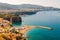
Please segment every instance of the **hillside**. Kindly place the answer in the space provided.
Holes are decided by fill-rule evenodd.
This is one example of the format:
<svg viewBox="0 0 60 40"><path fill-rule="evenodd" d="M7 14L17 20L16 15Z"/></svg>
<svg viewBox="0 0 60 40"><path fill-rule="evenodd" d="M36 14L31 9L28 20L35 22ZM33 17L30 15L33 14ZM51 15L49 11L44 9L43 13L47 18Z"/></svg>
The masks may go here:
<svg viewBox="0 0 60 40"><path fill-rule="evenodd" d="M16 9L32 9L32 8L36 9L47 10L60 10L60 8L48 7L41 6L39 5L27 4L15 5L13 5L5 3L0 3L0 10L5 10Z"/></svg>

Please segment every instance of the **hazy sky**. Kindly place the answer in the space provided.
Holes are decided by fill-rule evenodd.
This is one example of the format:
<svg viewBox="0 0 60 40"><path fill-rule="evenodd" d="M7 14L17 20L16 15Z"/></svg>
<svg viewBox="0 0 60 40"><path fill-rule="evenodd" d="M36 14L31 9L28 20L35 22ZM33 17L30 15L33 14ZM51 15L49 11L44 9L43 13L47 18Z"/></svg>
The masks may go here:
<svg viewBox="0 0 60 40"><path fill-rule="evenodd" d="M12 4L18 5L16 4L34 4L39 5L48 6L59 7L60 9L60 0L0 0L0 2Z"/></svg>

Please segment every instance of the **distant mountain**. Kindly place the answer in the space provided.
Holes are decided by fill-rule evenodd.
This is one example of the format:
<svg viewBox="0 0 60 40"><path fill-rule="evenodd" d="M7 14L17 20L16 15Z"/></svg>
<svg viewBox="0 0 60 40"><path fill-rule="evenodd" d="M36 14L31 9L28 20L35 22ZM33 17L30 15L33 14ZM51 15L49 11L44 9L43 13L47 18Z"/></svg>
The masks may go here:
<svg viewBox="0 0 60 40"><path fill-rule="evenodd" d="M10 9L14 9L12 7L14 6L9 4L4 3L0 3L0 10Z"/></svg>
<svg viewBox="0 0 60 40"><path fill-rule="evenodd" d="M26 4L17 5L13 5L5 3L0 3L0 10L5 10L16 9L30 9L34 8L35 9L46 10L60 10L60 8L48 7L46 7L38 5Z"/></svg>

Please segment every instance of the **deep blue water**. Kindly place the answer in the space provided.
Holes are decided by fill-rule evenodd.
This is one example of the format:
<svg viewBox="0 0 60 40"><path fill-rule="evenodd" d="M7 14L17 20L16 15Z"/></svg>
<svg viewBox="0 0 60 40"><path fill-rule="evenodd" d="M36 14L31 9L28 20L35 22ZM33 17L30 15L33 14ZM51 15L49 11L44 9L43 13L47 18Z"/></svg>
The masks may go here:
<svg viewBox="0 0 60 40"><path fill-rule="evenodd" d="M60 11L39 11L41 12L37 12L36 14L24 17L22 17L22 25L28 25L41 26L48 26L54 28L54 30L49 30L45 29L37 28L30 30L27 34L27 36L31 37L26 40L60 40Z"/></svg>
<svg viewBox="0 0 60 40"><path fill-rule="evenodd" d="M27 17L22 17L22 24L20 25L28 25L41 26L48 26L53 28L55 30L50 30L38 28L33 29L27 32L27 36L30 37L26 39L29 40L60 40L60 11L41 11L39 12L35 13L37 14L26 16Z"/></svg>

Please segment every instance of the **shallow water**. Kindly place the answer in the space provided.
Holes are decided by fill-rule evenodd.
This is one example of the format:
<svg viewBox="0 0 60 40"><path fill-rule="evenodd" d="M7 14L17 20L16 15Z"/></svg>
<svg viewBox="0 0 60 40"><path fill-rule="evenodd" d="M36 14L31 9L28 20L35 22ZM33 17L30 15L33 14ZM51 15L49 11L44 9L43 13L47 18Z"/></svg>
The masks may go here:
<svg viewBox="0 0 60 40"><path fill-rule="evenodd" d="M28 25L41 26L48 26L54 28L54 30L41 29L37 29L37 28L30 30L27 34L27 36L31 37L27 39L30 40L60 40L60 11L39 11L41 12L37 12L36 14L25 17L22 17L22 25Z"/></svg>

